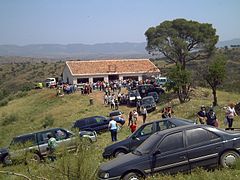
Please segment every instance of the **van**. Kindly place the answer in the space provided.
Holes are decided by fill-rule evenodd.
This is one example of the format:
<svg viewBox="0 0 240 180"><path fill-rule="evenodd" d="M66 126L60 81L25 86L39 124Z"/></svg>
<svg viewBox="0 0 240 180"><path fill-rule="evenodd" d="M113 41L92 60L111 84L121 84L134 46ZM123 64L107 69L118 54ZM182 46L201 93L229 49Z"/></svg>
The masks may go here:
<svg viewBox="0 0 240 180"><path fill-rule="evenodd" d="M161 86L162 86L168 81L167 77L159 77L156 79L156 83Z"/></svg>

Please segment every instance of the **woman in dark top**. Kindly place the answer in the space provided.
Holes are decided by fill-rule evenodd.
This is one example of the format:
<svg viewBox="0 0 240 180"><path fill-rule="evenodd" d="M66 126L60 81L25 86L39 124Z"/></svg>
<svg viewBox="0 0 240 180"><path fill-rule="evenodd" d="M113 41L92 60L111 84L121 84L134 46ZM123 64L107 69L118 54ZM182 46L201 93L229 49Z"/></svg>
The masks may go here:
<svg viewBox="0 0 240 180"><path fill-rule="evenodd" d="M217 119L216 114L213 110L212 107L206 115L207 121L206 119L207 125L216 126L217 122Z"/></svg>

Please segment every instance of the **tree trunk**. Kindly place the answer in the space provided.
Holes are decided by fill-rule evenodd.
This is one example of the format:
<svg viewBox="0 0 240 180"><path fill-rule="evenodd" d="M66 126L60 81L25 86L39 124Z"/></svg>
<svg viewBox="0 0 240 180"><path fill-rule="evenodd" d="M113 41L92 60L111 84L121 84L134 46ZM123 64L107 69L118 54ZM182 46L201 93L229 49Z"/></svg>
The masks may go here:
<svg viewBox="0 0 240 180"><path fill-rule="evenodd" d="M213 99L213 107L217 106L218 105L217 101L216 88L213 87L212 89Z"/></svg>

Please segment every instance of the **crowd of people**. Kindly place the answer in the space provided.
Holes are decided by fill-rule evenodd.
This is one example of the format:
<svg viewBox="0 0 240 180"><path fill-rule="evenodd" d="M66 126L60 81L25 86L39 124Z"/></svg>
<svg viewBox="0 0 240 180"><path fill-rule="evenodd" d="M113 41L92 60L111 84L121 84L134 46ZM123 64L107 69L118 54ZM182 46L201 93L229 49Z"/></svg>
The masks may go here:
<svg viewBox="0 0 240 180"><path fill-rule="evenodd" d="M209 110L207 111L205 106L203 105L202 105L199 112L197 113L198 119L200 123L201 124L205 124L217 127L219 127L219 121L217 117L216 113L215 113L213 108L209 108ZM226 107L224 107L225 113L225 117L224 122L227 126L228 124L228 129L232 129L234 116L237 116L237 114L234 107L235 106L234 103L228 103L230 104Z"/></svg>
<svg viewBox="0 0 240 180"><path fill-rule="evenodd" d="M92 93L92 90L96 90L103 91L104 93L103 101L105 105L110 107L113 110L118 110L120 105L127 105L129 99L128 95L121 92L122 87L127 87L128 91L129 90L133 89L139 85L144 84L152 84L157 86L156 82L151 80L139 81L129 79L127 80L116 80L108 82L100 81L93 83L85 83L80 89L81 94L88 94ZM129 112L128 117L128 127L132 133L137 129L138 119L139 116L142 116L142 123L145 123L147 118L147 112L146 108L142 107L140 101L136 101L136 109ZM213 108L206 109L206 108L203 104L197 114L198 120L200 124L205 124L217 127L219 126L219 122L216 113ZM229 129L232 129L234 118L234 116L237 116L236 112L234 108L234 103L230 103L225 109L226 115L225 113L225 118L224 123L227 125ZM64 84L57 88L57 95L59 96L76 92L76 90L80 88L75 85L68 84ZM166 106L161 111L161 118L171 118L174 112L171 106ZM113 141L116 141L116 134L117 125L111 121L109 128L111 132Z"/></svg>

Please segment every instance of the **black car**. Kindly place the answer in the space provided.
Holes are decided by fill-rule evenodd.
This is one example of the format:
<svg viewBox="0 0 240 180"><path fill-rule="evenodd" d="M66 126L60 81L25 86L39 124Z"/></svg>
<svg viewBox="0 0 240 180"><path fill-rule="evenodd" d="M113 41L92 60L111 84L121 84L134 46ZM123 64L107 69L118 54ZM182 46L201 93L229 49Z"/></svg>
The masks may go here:
<svg viewBox="0 0 240 180"><path fill-rule="evenodd" d="M143 98L142 98L141 102L141 106L142 106L149 112L156 110L156 103L153 97L154 96L147 96Z"/></svg>
<svg viewBox="0 0 240 180"><path fill-rule="evenodd" d="M185 125L194 124L194 121L184 119L174 118L169 118L167 119L159 120L146 123L141 126L132 134L127 138L114 144L108 146L104 149L103 156L105 158L116 157L116 156L129 153L137 147L150 136L154 133L158 131L161 131L167 129Z"/></svg>
<svg viewBox="0 0 240 180"><path fill-rule="evenodd" d="M131 105L135 106L137 101L140 101L141 99L140 92L139 94L138 90L132 90L128 92L128 104Z"/></svg>
<svg viewBox="0 0 240 180"><path fill-rule="evenodd" d="M86 118L80 119L74 122L73 127L74 128L78 128L81 132L82 130L91 131L97 131L95 132L106 131L108 129L108 125L110 120L111 119L103 116L91 116ZM123 124L126 122L121 119L116 117L115 119L118 123Z"/></svg>
<svg viewBox="0 0 240 180"><path fill-rule="evenodd" d="M173 174L179 172L187 172L197 167L212 168L220 165L223 167L231 167L240 155L240 133L234 133L225 131L211 126L203 125L189 125L170 129L156 133L151 136L132 152L110 161L100 166L98 175L99 179L124 179L122 180L138 179L141 177L145 177L149 174L157 173L157 172Z"/></svg>
<svg viewBox="0 0 240 180"><path fill-rule="evenodd" d="M157 87L151 84L145 84L143 85L138 85L138 86L137 88L142 98L143 97L148 96L146 95L150 92L156 92L160 95L164 93L165 92L161 87Z"/></svg>

